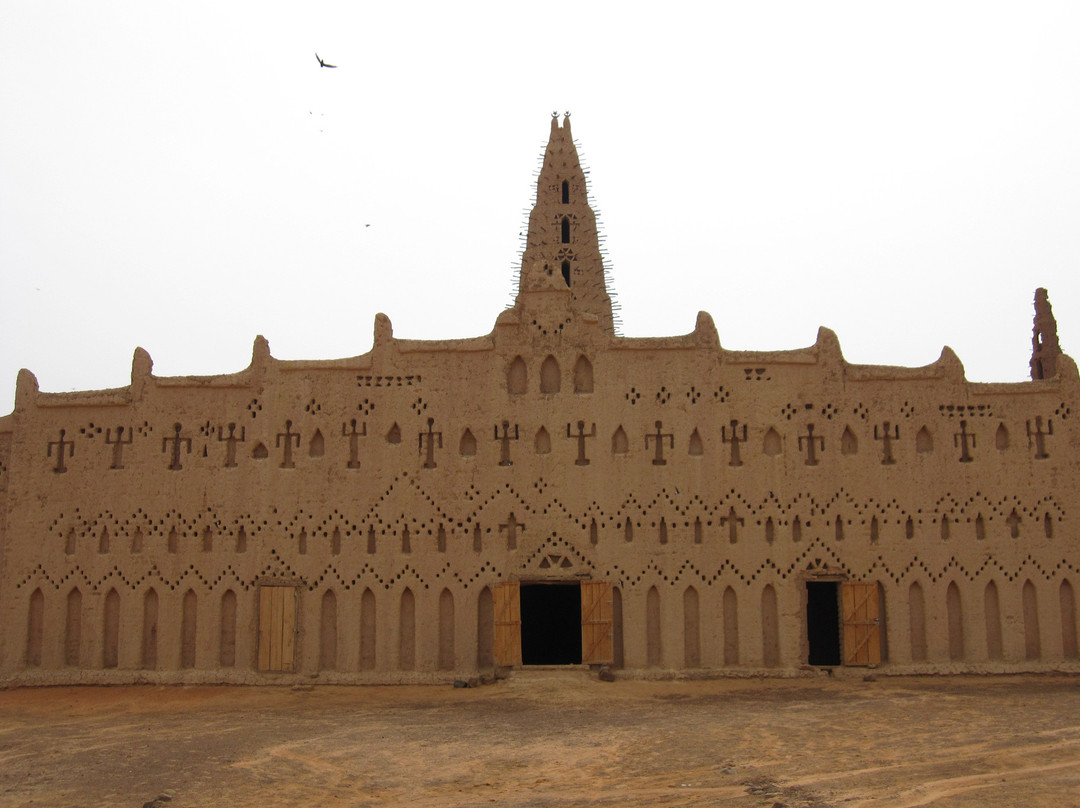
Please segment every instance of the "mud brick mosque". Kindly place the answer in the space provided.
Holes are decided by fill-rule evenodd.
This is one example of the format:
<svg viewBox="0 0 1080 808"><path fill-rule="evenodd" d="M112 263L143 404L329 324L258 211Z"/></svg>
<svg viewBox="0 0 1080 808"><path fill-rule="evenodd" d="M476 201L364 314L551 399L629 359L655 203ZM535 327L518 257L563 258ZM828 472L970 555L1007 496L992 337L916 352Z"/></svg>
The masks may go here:
<svg viewBox="0 0 1080 808"><path fill-rule="evenodd" d="M299 676L331 682L435 682L529 665L609 666L631 676L791 673L802 668L879 666L882 672L1078 670L1077 589L1080 584L1080 383L1076 364L1060 351L1046 290L1037 291L1030 383L970 383L952 350L920 369L846 363L835 335L823 327L812 347L778 352L725 351L709 314L700 313L692 333L662 339L617 336L593 212L568 120L552 119L514 301L484 337L430 341L395 339L389 319L377 315L372 350L355 358L283 362L257 337L248 369L213 377L158 377L145 350L135 350L129 387L46 395L26 369L18 377L15 407L0 423L0 681L11 684L67 682L288 682Z"/></svg>

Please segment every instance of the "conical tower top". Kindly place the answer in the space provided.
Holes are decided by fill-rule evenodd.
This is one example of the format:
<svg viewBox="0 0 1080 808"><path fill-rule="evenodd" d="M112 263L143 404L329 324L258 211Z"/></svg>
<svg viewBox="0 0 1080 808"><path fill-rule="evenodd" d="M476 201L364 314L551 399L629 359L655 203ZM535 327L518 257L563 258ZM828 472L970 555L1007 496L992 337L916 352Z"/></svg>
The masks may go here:
<svg viewBox="0 0 1080 808"><path fill-rule="evenodd" d="M560 127L557 113L553 113L550 136L537 184L536 201L530 215L527 241L522 261L518 299L532 292L569 290L572 311L577 314L594 315L609 334L614 332L611 301L606 287L603 263L599 248L595 214L589 205L585 175L571 133L569 113L564 116Z"/></svg>

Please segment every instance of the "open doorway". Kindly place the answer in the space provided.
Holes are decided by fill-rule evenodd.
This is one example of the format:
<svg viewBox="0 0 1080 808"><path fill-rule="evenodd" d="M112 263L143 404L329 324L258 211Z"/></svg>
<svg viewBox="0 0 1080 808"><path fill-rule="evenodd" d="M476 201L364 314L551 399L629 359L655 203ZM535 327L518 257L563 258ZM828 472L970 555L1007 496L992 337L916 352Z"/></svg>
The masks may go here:
<svg viewBox="0 0 1080 808"><path fill-rule="evenodd" d="M806 585L807 593L806 617L808 646L808 664L818 666L838 666L842 663L841 652L841 632L839 582L834 581L808 581Z"/></svg>
<svg viewBox="0 0 1080 808"><path fill-rule="evenodd" d="M521 622L521 660L523 665L573 665L582 663L582 623L581 588L578 583L522 583L520 587Z"/></svg>

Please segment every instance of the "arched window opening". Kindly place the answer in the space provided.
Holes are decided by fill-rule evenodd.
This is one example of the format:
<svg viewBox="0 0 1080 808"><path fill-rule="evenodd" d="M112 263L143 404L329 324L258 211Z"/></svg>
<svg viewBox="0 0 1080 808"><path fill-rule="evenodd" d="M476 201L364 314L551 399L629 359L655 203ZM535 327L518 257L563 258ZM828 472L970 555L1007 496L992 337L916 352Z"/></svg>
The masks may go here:
<svg viewBox="0 0 1080 808"><path fill-rule="evenodd" d="M651 668L660 666L662 661L661 648L661 624L660 601L658 590L654 585L648 591L646 601L646 665Z"/></svg>
<svg viewBox="0 0 1080 808"><path fill-rule="evenodd" d="M592 393L594 384L593 379L593 369L591 364L585 356L581 355L578 359L574 369L574 393Z"/></svg>
<svg viewBox="0 0 1080 808"><path fill-rule="evenodd" d="M527 387L527 371L525 363L521 356L516 356L511 363L507 372L507 387L509 393L514 395L525 394Z"/></svg>
<svg viewBox="0 0 1080 808"><path fill-rule="evenodd" d="M1075 596L1070 582L1066 579L1061 582L1059 590L1059 602L1061 615L1062 643L1063 655L1065 659L1076 659L1078 655Z"/></svg>
<svg viewBox="0 0 1080 808"><path fill-rule="evenodd" d="M946 597L946 605L949 645L949 657L951 661L962 661L964 657L964 631L961 598L961 594L955 582L951 582L947 588Z"/></svg>
<svg viewBox="0 0 1080 808"><path fill-rule="evenodd" d="M197 622L197 597L193 591L189 589L185 594L182 601L181 620L181 652L180 667L186 669L195 667L196 663Z"/></svg>
<svg viewBox="0 0 1080 808"><path fill-rule="evenodd" d="M405 588L400 598L399 617L399 639L398 666L400 670L415 670L415 597L409 588Z"/></svg>
<svg viewBox="0 0 1080 808"><path fill-rule="evenodd" d="M561 373L558 362L552 355L548 355L542 363L541 368L540 393L545 394L551 394L558 393L561 388Z"/></svg>
<svg viewBox="0 0 1080 808"><path fill-rule="evenodd" d="M909 605L909 630L912 662L919 662L927 660L927 651L925 605L923 590L918 582L913 582L909 589L908 601Z"/></svg>
<svg viewBox="0 0 1080 808"><path fill-rule="evenodd" d="M361 600L360 623L360 670L373 670L376 665L376 605L374 595L370 588L365 588Z"/></svg>
<svg viewBox="0 0 1080 808"><path fill-rule="evenodd" d="M456 664L455 643L455 613L453 596L449 589L443 589L439 601L439 627L438 670L453 670Z"/></svg>
<svg viewBox="0 0 1080 808"><path fill-rule="evenodd" d="M80 590L76 587L71 590L67 599L64 653L65 666L76 667L80 664L81 654L81 636L82 598Z"/></svg>
<svg viewBox="0 0 1080 808"><path fill-rule="evenodd" d="M739 665L739 644L738 629L737 596L733 588L729 586L724 590L723 601L724 658L724 665L728 667Z"/></svg>
<svg viewBox="0 0 1080 808"><path fill-rule="evenodd" d="M536 454L547 454L551 452L551 444L549 432L542 425L537 433L534 442L534 446Z"/></svg>
<svg viewBox="0 0 1080 808"><path fill-rule="evenodd" d="M763 664L767 667L778 667L780 663L778 605L775 590L771 585L766 585L762 593L761 609L762 631L762 646Z"/></svg>
<svg viewBox="0 0 1080 808"><path fill-rule="evenodd" d="M335 670L337 666L338 636L336 596L333 591L328 589L324 594L321 602L319 670Z"/></svg>
<svg viewBox="0 0 1080 808"><path fill-rule="evenodd" d="M922 427L916 435L916 451L921 454L933 452L933 440L929 431L926 427Z"/></svg>
<svg viewBox="0 0 1080 808"><path fill-rule="evenodd" d="M565 179L562 183L562 203L567 205L570 201L570 189L569 182Z"/></svg>
<svg viewBox="0 0 1080 808"><path fill-rule="evenodd" d="M1000 423L995 435L995 444L997 449L1001 451L1007 450L1010 445L1010 438L1009 433L1004 423Z"/></svg>
<svg viewBox="0 0 1080 808"><path fill-rule="evenodd" d="M689 586L684 592L683 604L684 622L684 665L688 668L696 668L701 667L700 611L698 593L693 586Z"/></svg>
<svg viewBox="0 0 1080 808"><path fill-rule="evenodd" d="M459 452L461 456L468 457L476 456L477 451L477 442L473 434L470 429L466 428L459 443Z"/></svg>
<svg viewBox="0 0 1080 808"><path fill-rule="evenodd" d="M494 604L493 595L489 587L485 587L481 592L478 600L477 623L477 666L481 669L494 667Z"/></svg>
<svg viewBox="0 0 1080 808"><path fill-rule="evenodd" d="M221 616L219 658L221 667L228 668L235 666L236 658L236 630L237 600L235 592L229 588L222 596L220 618Z"/></svg>
<svg viewBox="0 0 1080 808"><path fill-rule="evenodd" d="M1022 589L1022 601L1025 643L1025 659L1030 660L1039 660L1041 656L1041 643L1036 591L1031 581L1027 580Z"/></svg>
<svg viewBox="0 0 1080 808"><path fill-rule="evenodd" d="M31 595L29 606L28 633L26 655L26 663L28 667L37 667L41 666L44 631L44 599L41 589L37 587Z"/></svg>
<svg viewBox="0 0 1080 808"><path fill-rule="evenodd" d="M621 424L617 429L612 438L612 452L615 454L628 454L629 446L628 438Z"/></svg>
<svg viewBox="0 0 1080 808"><path fill-rule="evenodd" d="M779 434L774 428L770 427L764 438L763 445L763 452L769 456L776 456L780 454L782 450L781 438Z"/></svg>
<svg viewBox="0 0 1080 808"><path fill-rule="evenodd" d="M145 669L155 669L157 665L158 601L158 597L154 589L150 588L144 595L143 604L143 623L141 667Z"/></svg>
<svg viewBox="0 0 1080 808"><path fill-rule="evenodd" d="M984 608L987 652L988 659L1000 661L1003 657L1003 642L998 591L994 581L990 581L984 591Z"/></svg>
<svg viewBox="0 0 1080 808"><path fill-rule="evenodd" d="M564 217L561 222L561 242L565 244L570 244L570 222L568 217Z"/></svg>
<svg viewBox="0 0 1080 808"><path fill-rule="evenodd" d="M120 633L119 629L120 615L120 599L116 589L112 588L108 593L105 600L103 635L103 667L109 669L118 667Z"/></svg>

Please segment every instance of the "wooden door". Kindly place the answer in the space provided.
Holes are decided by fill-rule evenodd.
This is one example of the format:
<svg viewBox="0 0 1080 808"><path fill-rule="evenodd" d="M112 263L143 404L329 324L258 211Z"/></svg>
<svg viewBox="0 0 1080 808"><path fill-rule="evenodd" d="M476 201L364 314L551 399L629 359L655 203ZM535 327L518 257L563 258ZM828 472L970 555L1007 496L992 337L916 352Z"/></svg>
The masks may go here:
<svg viewBox="0 0 1080 808"><path fill-rule="evenodd" d="M844 664L848 666L875 666L881 662L881 635L879 593L877 583L842 582L842 605Z"/></svg>
<svg viewBox="0 0 1080 808"><path fill-rule="evenodd" d="M582 581L580 585L581 609L582 663L587 664L613 664L613 654L612 587L610 583L601 581Z"/></svg>
<svg viewBox="0 0 1080 808"><path fill-rule="evenodd" d="M493 593L495 620L495 633L494 654L496 666L505 667L522 666L521 639L520 594L520 582L512 581L498 584L493 588Z"/></svg>
<svg viewBox="0 0 1080 808"><path fill-rule="evenodd" d="M262 671L273 671L292 672L294 663L295 628L296 622L296 588L292 586L262 586L260 590L259 615L259 635L258 668Z"/></svg>

